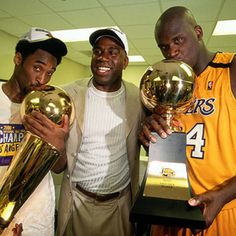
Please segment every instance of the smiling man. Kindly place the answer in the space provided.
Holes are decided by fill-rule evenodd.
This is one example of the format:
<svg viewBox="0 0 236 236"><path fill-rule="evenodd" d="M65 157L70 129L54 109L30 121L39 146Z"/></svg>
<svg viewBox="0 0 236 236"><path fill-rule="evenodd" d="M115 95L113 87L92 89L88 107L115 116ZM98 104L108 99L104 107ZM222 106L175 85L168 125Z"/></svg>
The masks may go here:
<svg viewBox="0 0 236 236"><path fill-rule="evenodd" d="M92 52L91 69L93 74L92 78L79 80L66 88L73 99L76 109L77 120L71 130L68 142L67 155L67 159L61 160L56 167L59 171L65 170L61 191L59 207L59 224L58 235L82 235L99 236L103 235L124 236L133 235L133 230L129 221L129 211L134 197L138 189L138 185L139 147L137 138L137 134L140 122L142 118L142 109L139 97L139 89L133 85L122 80L122 73L128 64L128 46L125 34L114 29L108 28L96 31L90 36L90 42L93 48Z"/></svg>

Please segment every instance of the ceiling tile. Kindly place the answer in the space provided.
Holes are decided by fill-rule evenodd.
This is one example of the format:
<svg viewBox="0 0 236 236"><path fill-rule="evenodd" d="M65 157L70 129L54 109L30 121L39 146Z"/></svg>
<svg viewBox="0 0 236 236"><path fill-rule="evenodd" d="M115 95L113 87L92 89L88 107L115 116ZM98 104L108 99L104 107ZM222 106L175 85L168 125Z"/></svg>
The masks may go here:
<svg viewBox="0 0 236 236"><path fill-rule="evenodd" d="M57 12L58 11L63 11L63 12L67 11L71 11L83 9L87 9L100 7L101 5L98 1L92 0L41 0L39 1L43 3L47 6Z"/></svg>
<svg viewBox="0 0 236 236"><path fill-rule="evenodd" d="M29 29L30 25L27 25L29 24L23 22L18 19L14 18L7 18L5 19L1 19L0 22L0 30L1 30L16 37L18 37L24 34Z"/></svg>
<svg viewBox="0 0 236 236"><path fill-rule="evenodd" d="M103 6L107 7L112 6L118 6L133 5L138 6L136 5L142 4L143 6L144 1L142 0L123 0L115 1L107 0L103 0L101 1ZM145 3L155 3L158 1L156 0L145 0Z"/></svg>
<svg viewBox="0 0 236 236"><path fill-rule="evenodd" d="M47 13L52 11L38 0L31 1L33 0L8 0L6 1L1 1L0 5L0 9L3 10L13 16L18 17L16 16L32 15L42 13Z"/></svg>
<svg viewBox="0 0 236 236"><path fill-rule="evenodd" d="M184 6L190 9L195 17L197 21L209 21L216 20L222 5L222 3L226 0L206 0L208 1L202 0L187 0L189 1L183 0L161 0L162 5L164 10L170 7L175 6Z"/></svg>
<svg viewBox="0 0 236 236"><path fill-rule="evenodd" d="M107 7L108 12L117 24L121 26L130 25L137 25L154 24L156 21L158 15L160 15L160 9L158 4L157 2L155 3L148 3L136 5L119 6L113 7Z"/></svg>
<svg viewBox="0 0 236 236"><path fill-rule="evenodd" d="M154 25L152 24L149 24L145 25L138 25L126 26L122 26L121 29L128 35L128 39L135 39L150 38L154 37Z"/></svg>
<svg viewBox="0 0 236 236"><path fill-rule="evenodd" d="M82 10L67 12L60 13L58 14L67 20L67 21L76 27L80 28L95 27L110 26L114 26L115 24L115 22L113 20L107 13L104 9L100 8L92 8L94 9L86 10Z"/></svg>
<svg viewBox="0 0 236 236"><path fill-rule="evenodd" d="M72 25L71 25L65 20L61 17L56 14L51 12L50 14L42 14L38 15L36 14L32 15L20 16L18 17L21 21L30 23L31 26L46 28L50 30L70 29L72 28Z"/></svg>

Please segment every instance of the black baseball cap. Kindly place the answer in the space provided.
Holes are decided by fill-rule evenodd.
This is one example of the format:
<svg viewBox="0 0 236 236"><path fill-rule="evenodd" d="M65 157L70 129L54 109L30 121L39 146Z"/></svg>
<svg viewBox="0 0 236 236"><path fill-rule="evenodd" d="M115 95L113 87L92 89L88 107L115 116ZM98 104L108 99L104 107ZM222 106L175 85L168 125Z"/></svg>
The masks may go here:
<svg viewBox="0 0 236 236"><path fill-rule="evenodd" d="M20 38L18 43L16 47L16 52L20 48L19 52L21 50L27 49L25 48L30 47L38 49L38 48L44 50L48 52L57 58L61 58L61 57L66 55L67 53L67 48L64 42L57 38L53 37L53 36L50 31L47 30L42 28L32 27L29 31Z"/></svg>

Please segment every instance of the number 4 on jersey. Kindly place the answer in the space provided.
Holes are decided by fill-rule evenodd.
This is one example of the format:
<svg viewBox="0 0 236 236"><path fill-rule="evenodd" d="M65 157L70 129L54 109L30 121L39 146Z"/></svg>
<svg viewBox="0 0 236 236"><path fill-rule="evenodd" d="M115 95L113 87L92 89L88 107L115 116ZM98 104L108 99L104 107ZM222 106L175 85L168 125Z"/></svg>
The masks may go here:
<svg viewBox="0 0 236 236"><path fill-rule="evenodd" d="M196 124L187 134L186 140L187 142L187 146L192 146L191 157L194 158L203 159L204 155L203 147L205 146L204 131L204 124Z"/></svg>

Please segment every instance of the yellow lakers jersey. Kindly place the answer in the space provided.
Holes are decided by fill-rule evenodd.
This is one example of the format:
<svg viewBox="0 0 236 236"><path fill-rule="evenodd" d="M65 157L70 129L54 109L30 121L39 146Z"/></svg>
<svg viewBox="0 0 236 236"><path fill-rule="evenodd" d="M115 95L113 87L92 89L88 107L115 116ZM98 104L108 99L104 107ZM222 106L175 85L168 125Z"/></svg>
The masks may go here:
<svg viewBox="0 0 236 236"><path fill-rule="evenodd" d="M210 62L205 70L196 78L194 96L195 98L194 107L190 109L187 113L181 116L181 120L184 126L184 130L187 135L187 158L188 162L189 178L194 194L199 194L211 189L223 183L227 180L236 175L236 140L235 136L236 132L236 100L231 90L230 79L230 64L234 56L232 53L217 53L212 62ZM236 200L235 200L225 206L225 209L236 205Z"/></svg>

